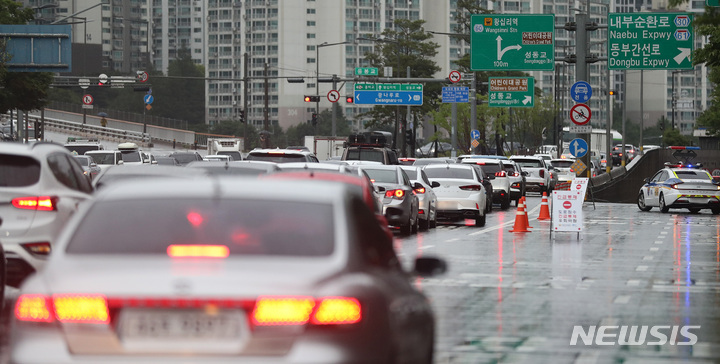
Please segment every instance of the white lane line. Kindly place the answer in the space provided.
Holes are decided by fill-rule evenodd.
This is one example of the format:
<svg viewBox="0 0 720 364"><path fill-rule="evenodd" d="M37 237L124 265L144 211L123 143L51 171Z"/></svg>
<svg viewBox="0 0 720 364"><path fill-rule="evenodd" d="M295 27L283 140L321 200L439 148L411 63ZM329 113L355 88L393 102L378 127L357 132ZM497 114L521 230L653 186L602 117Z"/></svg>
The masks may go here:
<svg viewBox="0 0 720 364"><path fill-rule="evenodd" d="M629 303L631 296L629 295L620 295L615 298L614 303L619 304L625 304Z"/></svg>
<svg viewBox="0 0 720 364"><path fill-rule="evenodd" d="M655 244L663 244L663 241L655 241Z"/></svg>
<svg viewBox="0 0 720 364"><path fill-rule="evenodd" d="M646 271L648 270L648 266L643 265L639 265L638 267L637 265L636 271Z"/></svg>
<svg viewBox="0 0 720 364"><path fill-rule="evenodd" d="M648 249L651 251L659 251L659 248L657 247L652 247Z"/></svg>
<svg viewBox="0 0 720 364"><path fill-rule="evenodd" d="M643 261L649 261L654 260L654 257L652 256L644 256L643 259Z"/></svg>
<svg viewBox="0 0 720 364"><path fill-rule="evenodd" d="M640 280L628 280L626 283L627 286L639 286L640 284Z"/></svg>
<svg viewBox="0 0 720 364"><path fill-rule="evenodd" d="M426 245L428 246L424 246L420 247L421 250L430 249L436 247L433 245Z"/></svg>
<svg viewBox="0 0 720 364"><path fill-rule="evenodd" d="M512 220L497 226L492 227L477 231L467 234L471 236L477 235L492 231L498 230L503 228L514 224L515 220L515 216L513 216ZM531 210L528 214L528 215L533 213L539 210L540 206L537 206ZM537 218L530 218L527 220L532 221L537 221Z"/></svg>
<svg viewBox="0 0 720 364"><path fill-rule="evenodd" d="M446 240L445 242L447 243L457 241L460 239L458 238L454 238L452 239Z"/></svg>
<svg viewBox="0 0 720 364"><path fill-rule="evenodd" d="M660 234L663 235L667 234L669 233L665 231L661 231Z"/></svg>

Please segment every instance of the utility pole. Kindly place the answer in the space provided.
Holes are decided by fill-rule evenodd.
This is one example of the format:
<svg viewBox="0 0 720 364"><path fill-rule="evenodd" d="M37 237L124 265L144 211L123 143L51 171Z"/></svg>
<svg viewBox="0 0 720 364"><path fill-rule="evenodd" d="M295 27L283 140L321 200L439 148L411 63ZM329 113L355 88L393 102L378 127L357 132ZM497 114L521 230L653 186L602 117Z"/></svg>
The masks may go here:
<svg viewBox="0 0 720 364"><path fill-rule="evenodd" d="M248 65L250 57L247 51L244 55L244 76L243 83L244 87L243 104L244 115L245 117L243 129L243 137L244 149L249 150L247 138L247 130L249 123L250 116L248 110L249 84L248 77L249 67Z"/></svg>
<svg viewBox="0 0 720 364"><path fill-rule="evenodd" d="M269 134L269 80L268 75L269 69L268 71L269 66L266 61L264 69L265 78L264 83L264 119L263 123L265 135L264 143L264 147L267 148L270 146Z"/></svg>
<svg viewBox="0 0 720 364"><path fill-rule="evenodd" d="M337 136L336 128L337 120L337 102L333 102L331 107L332 109L332 122L331 127L332 137ZM333 74L332 78L333 90L337 90L337 86L338 78L336 74Z"/></svg>
<svg viewBox="0 0 720 364"><path fill-rule="evenodd" d="M412 136L413 136L410 141L406 140L405 143L405 150L410 149L410 155L406 152L404 156L412 155L414 153L413 150L412 142L414 139L414 122L413 125L410 130L412 130ZM407 105L407 111L405 121L405 126L404 130L408 130L408 125L411 121L411 106ZM409 78L411 77L411 71L410 66L407 66L406 71L406 77Z"/></svg>
<svg viewBox="0 0 720 364"><path fill-rule="evenodd" d="M470 122L471 132L478 129L477 122L477 107L476 103L477 99L477 89L476 91L477 84L475 75L475 71L470 73L470 79L471 83L469 91L470 113ZM471 154L476 155L478 148L472 147L471 143Z"/></svg>

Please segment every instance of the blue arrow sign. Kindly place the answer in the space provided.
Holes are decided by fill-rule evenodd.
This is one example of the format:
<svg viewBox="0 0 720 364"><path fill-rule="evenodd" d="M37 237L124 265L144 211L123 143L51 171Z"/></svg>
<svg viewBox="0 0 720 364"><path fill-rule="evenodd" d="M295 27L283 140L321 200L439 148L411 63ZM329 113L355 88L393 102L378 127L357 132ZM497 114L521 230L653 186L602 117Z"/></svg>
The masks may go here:
<svg viewBox="0 0 720 364"><path fill-rule="evenodd" d="M588 150L588 145L586 141L585 140L580 138L575 138L577 139L573 139L570 143L569 149L571 154L577 158L581 158L587 154Z"/></svg>
<svg viewBox="0 0 720 364"><path fill-rule="evenodd" d="M154 97L152 95L148 94L144 96L143 97L145 104L152 104L154 100Z"/></svg>
<svg viewBox="0 0 720 364"><path fill-rule="evenodd" d="M480 138L480 131L475 129L471 131L471 138L476 140Z"/></svg>
<svg viewBox="0 0 720 364"><path fill-rule="evenodd" d="M423 105L423 91L362 91L354 90L354 104L377 105Z"/></svg>
<svg viewBox="0 0 720 364"><path fill-rule="evenodd" d="M570 92L571 97L575 102L580 103L585 103L591 98L592 94L592 89L589 83L585 81L577 81L572 85Z"/></svg>
<svg viewBox="0 0 720 364"><path fill-rule="evenodd" d="M442 103L460 103L469 102L469 87L442 87Z"/></svg>

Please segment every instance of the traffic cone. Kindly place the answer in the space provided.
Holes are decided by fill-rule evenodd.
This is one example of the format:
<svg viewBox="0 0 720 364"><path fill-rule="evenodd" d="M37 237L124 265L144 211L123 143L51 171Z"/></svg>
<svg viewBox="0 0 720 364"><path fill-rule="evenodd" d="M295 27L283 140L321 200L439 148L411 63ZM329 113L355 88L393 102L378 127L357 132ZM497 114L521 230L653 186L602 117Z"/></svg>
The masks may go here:
<svg viewBox="0 0 720 364"><path fill-rule="evenodd" d="M529 225L529 215L527 206L526 197L522 195L521 199L523 207L523 211L525 212L525 219L526 225L528 229L533 228L533 227Z"/></svg>
<svg viewBox="0 0 720 364"><path fill-rule="evenodd" d="M538 219L539 220L550 220L551 218L549 210L549 205L548 201L547 194L548 193L544 192L543 193L540 212Z"/></svg>
<svg viewBox="0 0 720 364"><path fill-rule="evenodd" d="M524 201L521 199L518 204L518 209L516 213L516 216L513 228L510 232L531 232L526 228L528 228L527 223L527 216L524 207Z"/></svg>

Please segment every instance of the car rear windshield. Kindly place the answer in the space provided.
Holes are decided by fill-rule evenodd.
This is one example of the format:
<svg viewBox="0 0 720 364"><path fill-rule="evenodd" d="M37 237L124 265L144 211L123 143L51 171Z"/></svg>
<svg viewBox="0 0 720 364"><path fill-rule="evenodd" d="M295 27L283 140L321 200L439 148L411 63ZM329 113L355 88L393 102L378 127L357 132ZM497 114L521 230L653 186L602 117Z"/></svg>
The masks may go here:
<svg viewBox="0 0 720 364"><path fill-rule="evenodd" d="M533 159L512 159L523 168L543 168L544 166L542 161Z"/></svg>
<svg viewBox="0 0 720 364"><path fill-rule="evenodd" d="M82 156L78 155L73 157L83 166L86 167L90 167L90 165L92 162L92 158L88 156Z"/></svg>
<svg viewBox="0 0 720 364"><path fill-rule="evenodd" d="M35 159L30 157L4 154L0 154L0 187L20 187L33 185L39 181L40 175L40 163Z"/></svg>
<svg viewBox="0 0 720 364"><path fill-rule="evenodd" d="M190 163L190 162L198 160L196 157L197 156L193 153L176 153L171 155L171 157L175 158L179 163L184 164Z"/></svg>
<svg viewBox="0 0 720 364"><path fill-rule="evenodd" d="M398 183L398 175L397 171L393 170L364 169L363 169L374 182L383 183Z"/></svg>
<svg viewBox="0 0 720 364"><path fill-rule="evenodd" d="M250 153L247 158L247 160L263 161L279 163L305 162L306 158L304 155L300 154L270 153Z"/></svg>
<svg viewBox="0 0 720 364"><path fill-rule="evenodd" d="M175 199L154 199L111 201L99 201L91 209L79 225L66 249L67 254L166 254L169 245L222 245L228 248L230 256L256 255L317 257L331 255L334 249L333 209L331 204L306 202L224 198L220 199L197 199L179 198Z"/></svg>
<svg viewBox="0 0 720 364"><path fill-rule="evenodd" d="M346 154L346 160L359 160L374 161L379 162L385 164L384 154L382 150L363 148L355 148L353 149L349 149Z"/></svg>
<svg viewBox="0 0 720 364"><path fill-rule="evenodd" d="M551 161L551 164L554 166L552 167L561 168L570 168L574 162L574 161L569 160L566 160L562 161Z"/></svg>
<svg viewBox="0 0 720 364"><path fill-rule="evenodd" d="M493 175L498 172L502 170L499 164L483 164L485 165L480 165L481 169L487 174L489 175Z"/></svg>
<svg viewBox="0 0 720 364"><path fill-rule="evenodd" d="M113 152L109 152L105 153L97 153L87 154L94 160L96 164L110 165L114 165L115 163L115 153Z"/></svg>
<svg viewBox="0 0 720 364"><path fill-rule="evenodd" d="M139 152L137 151L121 151L122 159L125 162L142 162L142 158Z"/></svg>
<svg viewBox="0 0 720 364"><path fill-rule="evenodd" d="M423 170L425 170L426 174L430 179L435 178L442 178L465 179L474 179L473 174L471 169L461 168L427 168Z"/></svg>
<svg viewBox="0 0 720 364"><path fill-rule="evenodd" d="M703 180L712 181L712 177L707 173L703 171L674 171L677 176L677 177L683 180Z"/></svg>

